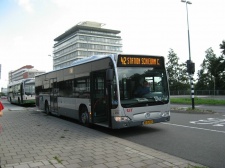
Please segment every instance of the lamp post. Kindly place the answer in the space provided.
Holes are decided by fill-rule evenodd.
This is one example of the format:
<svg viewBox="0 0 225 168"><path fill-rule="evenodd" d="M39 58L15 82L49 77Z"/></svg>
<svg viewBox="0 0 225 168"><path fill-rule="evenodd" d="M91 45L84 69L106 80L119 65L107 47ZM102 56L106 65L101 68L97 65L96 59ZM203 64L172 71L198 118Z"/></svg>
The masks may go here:
<svg viewBox="0 0 225 168"><path fill-rule="evenodd" d="M188 36L188 41L189 55L189 63L191 63L191 54L190 43L190 39L189 26L188 11L188 4L192 4L190 1L186 0L181 0L182 3L183 1L186 5L187 18L187 22ZM189 73L191 86L191 90L192 104L192 109L193 109L195 108L194 103L194 91L193 78L193 74L191 73Z"/></svg>
<svg viewBox="0 0 225 168"><path fill-rule="evenodd" d="M49 55L47 56L52 57L52 68L54 71L54 57L53 56L49 54Z"/></svg>
<svg viewBox="0 0 225 168"><path fill-rule="evenodd" d="M215 76L213 76L214 84L214 98L215 96Z"/></svg>

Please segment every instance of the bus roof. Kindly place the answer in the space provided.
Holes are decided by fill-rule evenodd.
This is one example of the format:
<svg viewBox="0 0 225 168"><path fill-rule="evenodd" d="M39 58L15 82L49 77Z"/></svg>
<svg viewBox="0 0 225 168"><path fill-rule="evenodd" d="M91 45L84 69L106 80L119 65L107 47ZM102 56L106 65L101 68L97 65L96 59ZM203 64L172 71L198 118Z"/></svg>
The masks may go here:
<svg viewBox="0 0 225 168"><path fill-rule="evenodd" d="M114 54L109 54L111 55L95 55L91 56L81 59L75 61L70 65L73 66L78 65L89 62L96 60L102 59L103 58L115 56Z"/></svg>
<svg viewBox="0 0 225 168"><path fill-rule="evenodd" d="M83 64L94 61L109 57L115 59L115 61L118 56L118 54L110 54L108 55L95 55L86 57L75 61L71 63L71 65L55 70L54 70L44 73L37 75L35 76L40 76L51 73L51 72L55 72L61 70L75 66Z"/></svg>
<svg viewBox="0 0 225 168"><path fill-rule="evenodd" d="M36 77L48 74L54 72L62 70L68 68L83 64L94 61L102 59L109 57L113 60L116 61L117 61L118 57L118 55L129 55L133 56L131 55L135 56L137 54L121 54L117 53L119 54L115 54L101 55L95 55L86 57L75 61L71 63L71 65L55 70L54 70L44 73L34 76ZM138 55L141 56L150 56L150 55ZM162 56L156 56L154 55L154 57L164 57ZM152 54L151 57L152 56L153 56Z"/></svg>
<svg viewBox="0 0 225 168"><path fill-rule="evenodd" d="M12 86L20 83L24 81L31 81L28 83L31 83L35 81L35 78L25 78L27 79L23 79L15 81L9 83L8 86Z"/></svg>

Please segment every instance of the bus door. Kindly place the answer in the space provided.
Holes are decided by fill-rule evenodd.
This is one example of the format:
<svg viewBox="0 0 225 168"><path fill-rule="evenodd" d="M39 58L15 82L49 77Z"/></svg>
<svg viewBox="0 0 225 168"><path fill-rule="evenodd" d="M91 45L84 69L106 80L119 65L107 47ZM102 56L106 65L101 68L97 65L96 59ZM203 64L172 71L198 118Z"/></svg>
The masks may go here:
<svg viewBox="0 0 225 168"><path fill-rule="evenodd" d="M18 102L19 104L22 103L23 105L24 92L24 86L25 82L22 82L20 85L20 91L19 89L20 98L20 102Z"/></svg>
<svg viewBox="0 0 225 168"><path fill-rule="evenodd" d="M108 127L109 125L109 115L108 96L106 79L106 71L95 71L97 72L93 72L91 76L91 105L92 117L92 121L93 123Z"/></svg>
<svg viewBox="0 0 225 168"><path fill-rule="evenodd" d="M56 113L57 113L58 109L58 105L57 100L58 92L57 79L55 78L51 78L53 79L50 79L51 88L50 99L50 108L51 112Z"/></svg>

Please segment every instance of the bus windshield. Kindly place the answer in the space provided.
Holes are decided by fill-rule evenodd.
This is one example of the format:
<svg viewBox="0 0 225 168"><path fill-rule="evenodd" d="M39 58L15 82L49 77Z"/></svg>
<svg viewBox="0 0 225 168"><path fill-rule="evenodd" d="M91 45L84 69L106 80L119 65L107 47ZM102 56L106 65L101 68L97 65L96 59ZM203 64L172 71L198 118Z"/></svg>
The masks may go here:
<svg viewBox="0 0 225 168"><path fill-rule="evenodd" d="M165 69L150 67L118 67L119 86L121 103L123 107L139 107L149 105L165 104L169 102L169 93L168 89L167 76L165 70Z"/></svg>
<svg viewBox="0 0 225 168"><path fill-rule="evenodd" d="M24 82L24 91L26 95L34 95L35 93L35 85L34 81L28 81Z"/></svg>

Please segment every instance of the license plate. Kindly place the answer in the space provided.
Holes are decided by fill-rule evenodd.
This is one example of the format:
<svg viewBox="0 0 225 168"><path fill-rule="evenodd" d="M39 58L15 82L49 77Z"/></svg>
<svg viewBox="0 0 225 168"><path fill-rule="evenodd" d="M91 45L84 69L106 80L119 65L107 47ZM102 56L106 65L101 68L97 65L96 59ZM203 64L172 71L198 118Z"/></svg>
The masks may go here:
<svg viewBox="0 0 225 168"><path fill-rule="evenodd" d="M151 124L153 124L153 120L147 120L143 122L144 125Z"/></svg>

